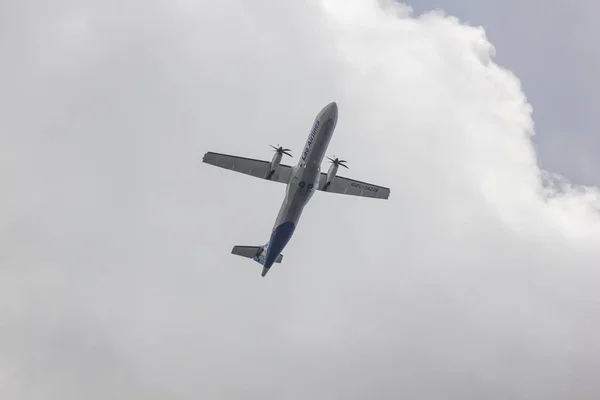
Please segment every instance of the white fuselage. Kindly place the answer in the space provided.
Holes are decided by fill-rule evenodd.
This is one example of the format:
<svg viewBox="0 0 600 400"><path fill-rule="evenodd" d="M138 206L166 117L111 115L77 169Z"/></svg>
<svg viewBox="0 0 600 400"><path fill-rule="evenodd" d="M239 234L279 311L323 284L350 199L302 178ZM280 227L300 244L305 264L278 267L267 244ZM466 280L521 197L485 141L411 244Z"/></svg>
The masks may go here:
<svg viewBox="0 0 600 400"><path fill-rule="evenodd" d="M338 108L336 103L332 102L322 109L315 119L297 165L293 167L286 189L285 196L273 228L269 242L261 248L256 258L263 266L262 276L264 276L285 247L291 238L304 208L314 193L319 184L320 172L320 167L337 123Z"/></svg>
<svg viewBox="0 0 600 400"><path fill-rule="evenodd" d="M286 189L286 193L277 218L274 224L273 229L285 222L291 222L296 226L304 207L312 197L319 183L320 173L320 168L337 123L337 117L338 111L336 102L332 102L322 109L315 119L305 145L302 150L298 163L293 168L292 173Z"/></svg>

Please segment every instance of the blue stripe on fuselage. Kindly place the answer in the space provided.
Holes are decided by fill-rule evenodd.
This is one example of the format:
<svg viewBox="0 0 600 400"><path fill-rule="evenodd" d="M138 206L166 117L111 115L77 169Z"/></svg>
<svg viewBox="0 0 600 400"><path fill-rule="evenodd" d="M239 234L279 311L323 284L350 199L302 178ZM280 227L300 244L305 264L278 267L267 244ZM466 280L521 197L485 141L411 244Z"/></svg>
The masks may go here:
<svg viewBox="0 0 600 400"><path fill-rule="evenodd" d="M281 253L291 238L295 229L294 223L290 222L284 222L273 230L269 243L267 253L264 264L263 264L265 268L270 268L274 262Z"/></svg>

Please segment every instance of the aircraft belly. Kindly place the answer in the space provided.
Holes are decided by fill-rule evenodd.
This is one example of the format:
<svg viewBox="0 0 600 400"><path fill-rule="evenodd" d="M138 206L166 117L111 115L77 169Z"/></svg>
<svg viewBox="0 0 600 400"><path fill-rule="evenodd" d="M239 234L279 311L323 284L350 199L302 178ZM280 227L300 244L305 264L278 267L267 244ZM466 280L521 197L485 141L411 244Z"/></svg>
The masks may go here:
<svg viewBox="0 0 600 400"><path fill-rule="evenodd" d="M300 201L297 199L292 199L292 201L283 205L281 209L277 219L274 226L274 230L275 228L283 223L287 222L297 223L302 213L305 203Z"/></svg>

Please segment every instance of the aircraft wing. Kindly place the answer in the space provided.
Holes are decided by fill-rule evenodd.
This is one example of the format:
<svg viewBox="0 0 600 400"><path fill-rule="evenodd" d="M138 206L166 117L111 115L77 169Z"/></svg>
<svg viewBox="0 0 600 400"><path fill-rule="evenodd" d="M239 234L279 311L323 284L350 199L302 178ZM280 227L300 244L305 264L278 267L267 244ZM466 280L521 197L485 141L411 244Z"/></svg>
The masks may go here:
<svg viewBox="0 0 600 400"><path fill-rule="evenodd" d="M263 179L267 179L267 175L270 171L270 161L259 160L236 156L212 152L207 152L203 158L203 162L219 167L242 173ZM287 184L291 175L292 167L288 165L280 164L276 172L269 180Z"/></svg>
<svg viewBox="0 0 600 400"><path fill-rule="evenodd" d="M390 189L388 188L347 178L340 176L335 176L330 185L324 190L324 187L327 181L327 173L321 173L318 189L322 191L340 194L350 195L373 198L384 199L388 199L390 194Z"/></svg>

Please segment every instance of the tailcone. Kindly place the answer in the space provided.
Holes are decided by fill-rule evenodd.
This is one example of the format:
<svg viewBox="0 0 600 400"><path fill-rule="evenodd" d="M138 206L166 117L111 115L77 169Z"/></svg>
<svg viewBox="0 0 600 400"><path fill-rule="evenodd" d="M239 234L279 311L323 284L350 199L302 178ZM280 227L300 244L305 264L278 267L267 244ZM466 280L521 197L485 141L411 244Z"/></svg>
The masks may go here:
<svg viewBox="0 0 600 400"><path fill-rule="evenodd" d="M263 267L261 275L262 277L266 277L265 276L269 270L269 268L267 267Z"/></svg>

